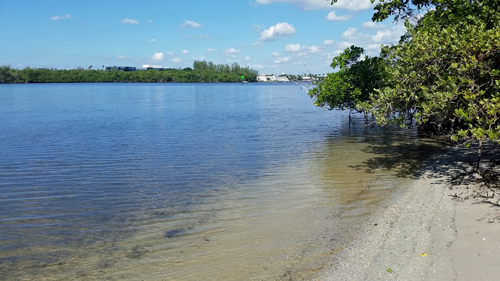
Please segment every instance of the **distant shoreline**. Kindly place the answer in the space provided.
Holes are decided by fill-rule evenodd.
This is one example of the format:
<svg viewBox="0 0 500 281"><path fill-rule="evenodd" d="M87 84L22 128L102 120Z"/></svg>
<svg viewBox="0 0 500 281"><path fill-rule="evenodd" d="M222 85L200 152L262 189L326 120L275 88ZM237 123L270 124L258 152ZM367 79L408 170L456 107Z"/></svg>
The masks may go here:
<svg viewBox="0 0 500 281"><path fill-rule="evenodd" d="M292 81L288 82L280 81L265 81L251 82L245 81L241 82L145 82L127 81L121 82L123 81L113 81L111 82L27 82L5 83L0 83L0 85L8 85L31 84L76 84L80 83L85 84L117 84L121 83L126 84L131 84L135 83L140 84L280 84L295 83Z"/></svg>
<svg viewBox="0 0 500 281"><path fill-rule="evenodd" d="M171 82L186 83L240 83L244 81L251 82L257 82L258 71L234 63L231 65L214 64L203 61L195 61L192 68L188 67L181 69L167 68L157 69L151 68L138 70L134 67L106 67L102 66L102 69L93 69L91 65L87 68L66 69L34 68L27 67L23 69L15 69L8 66L0 66L0 84L25 83L88 83L111 82L133 82L156 83L167 83Z"/></svg>

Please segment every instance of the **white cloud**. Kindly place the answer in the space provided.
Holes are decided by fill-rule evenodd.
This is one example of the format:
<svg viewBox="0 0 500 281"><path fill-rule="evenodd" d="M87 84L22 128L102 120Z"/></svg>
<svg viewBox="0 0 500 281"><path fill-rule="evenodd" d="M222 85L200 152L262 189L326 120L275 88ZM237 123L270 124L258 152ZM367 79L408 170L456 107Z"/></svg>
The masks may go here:
<svg viewBox="0 0 500 281"><path fill-rule="evenodd" d="M378 44L375 43L371 44L366 45L364 49L367 51L375 51L380 49L381 45L382 44Z"/></svg>
<svg viewBox="0 0 500 281"><path fill-rule="evenodd" d="M186 50L182 50L181 53L183 54L187 54L190 52Z"/></svg>
<svg viewBox="0 0 500 281"><path fill-rule="evenodd" d="M176 63L182 63L182 59L180 58L176 58L171 60L173 61L171 62Z"/></svg>
<svg viewBox="0 0 500 281"><path fill-rule="evenodd" d="M259 32L264 28L262 26L258 25L254 25L253 27L255 31Z"/></svg>
<svg viewBox="0 0 500 281"><path fill-rule="evenodd" d="M307 46L307 51L312 54L321 52L320 46L309 46L308 48Z"/></svg>
<svg viewBox="0 0 500 281"><path fill-rule="evenodd" d="M358 35L357 30L357 28L356 28L350 27L352 28L349 28L345 31L342 33L341 37L345 39L351 39L356 36Z"/></svg>
<svg viewBox="0 0 500 281"><path fill-rule="evenodd" d="M377 33L371 38L373 38L373 42L383 42L391 39L391 36L394 34L389 30L383 30L381 31L377 31Z"/></svg>
<svg viewBox="0 0 500 281"><path fill-rule="evenodd" d="M147 23L153 23L153 21L151 20L147 20Z"/></svg>
<svg viewBox="0 0 500 281"><path fill-rule="evenodd" d="M72 18L72 15L71 14L67 14L64 16L54 16L50 18L51 20L56 21L61 20L68 19Z"/></svg>
<svg viewBox="0 0 500 281"><path fill-rule="evenodd" d="M133 56L120 55L116 55L115 54L114 59L121 60L131 59L132 57Z"/></svg>
<svg viewBox="0 0 500 281"><path fill-rule="evenodd" d="M227 49L222 52L225 54L232 54L238 53L242 52L239 50L233 49L235 48L229 48L231 49Z"/></svg>
<svg viewBox="0 0 500 281"><path fill-rule="evenodd" d="M157 42L157 40L153 38L148 41L152 43Z"/></svg>
<svg viewBox="0 0 500 281"><path fill-rule="evenodd" d="M370 0L338 0L338 2L331 6L331 1L327 0L328 1L314 0L256 0L257 3L262 4L270 4L276 2L280 2L292 4L304 10L317 10L322 9L326 10L331 9L336 9L359 10L364 10L372 8L374 6L370 2Z"/></svg>
<svg viewBox="0 0 500 281"><path fill-rule="evenodd" d="M340 54L341 52L342 51L338 50L333 53L323 53L322 56L326 58L329 63L333 58L334 57Z"/></svg>
<svg viewBox="0 0 500 281"><path fill-rule="evenodd" d="M179 26L182 28L187 27L195 29L198 28L200 28L202 25L196 22L188 20L187 20Z"/></svg>
<svg viewBox="0 0 500 281"><path fill-rule="evenodd" d="M160 65L153 65L143 64L143 68L162 68L162 66Z"/></svg>
<svg viewBox="0 0 500 281"><path fill-rule="evenodd" d="M326 19L330 21L344 21L349 20L354 16L350 15L339 15L341 16L336 15L335 11L331 11L327 16Z"/></svg>
<svg viewBox="0 0 500 281"><path fill-rule="evenodd" d="M278 64L283 63L289 62L291 59L291 57L284 57L282 58L276 58L274 61L274 63Z"/></svg>
<svg viewBox="0 0 500 281"><path fill-rule="evenodd" d="M310 54L319 53L322 51L320 46L302 46L299 44L288 44L285 48L285 52L294 53L295 56L301 56L299 57L309 56Z"/></svg>
<svg viewBox="0 0 500 281"><path fill-rule="evenodd" d="M327 46L332 45L336 42L332 40L325 40L323 43L323 45Z"/></svg>
<svg viewBox="0 0 500 281"><path fill-rule="evenodd" d="M361 26L364 28L368 28L369 29L374 28L379 29L384 28L387 26L384 24L377 23L369 21L367 22L363 22Z"/></svg>
<svg viewBox="0 0 500 281"><path fill-rule="evenodd" d="M339 50L335 50L338 51L338 53L341 53L344 49L356 44L351 41L342 41L337 44L337 47L341 49Z"/></svg>
<svg viewBox="0 0 500 281"><path fill-rule="evenodd" d="M303 48L299 45L301 44L287 44L285 48L285 52L298 52Z"/></svg>
<svg viewBox="0 0 500 281"><path fill-rule="evenodd" d="M161 52L157 53L155 53L152 57L151 59L160 61L164 59L164 54Z"/></svg>
<svg viewBox="0 0 500 281"><path fill-rule="evenodd" d="M205 51L210 52L214 52L217 50L213 48L210 48Z"/></svg>
<svg viewBox="0 0 500 281"><path fill-rule="evenodd" d="M268 29L264 30L261 34L260 40L267 41L277 40L280 36L292 35L296 32L295 28L293 26L286 22L282 23L279 23L273 26L272 26Z"/></svg>
<svg viewBox="0 0 500 281"><path fill-rule="evenodd" d="M246 60L251 60L251 57L249 56L247 56L242 59Z"/></svg>
<svg viewBox="0 0 500 281"><path fill-rule="evenodd" d="M182 36L186 39L211 39L212 37L205 35L198 34L197 36L192 36L186 35Z"/></svg>
<svg viewBox="0 0 500 281"><path fill-rule="evenodd" d="M370 0L339 0L338 2L333 5L332 4L333 9L344 9L354 11L365 10L370 9L374 7L376 3L372 4ZM313 0L308 0L311 1L315 1ZM330 1L327 2L330 3Z"/></svg>
<svg viewBox="0 0 500 281"><path fill-rule="evenodd" d="M271 56L275 57L279 57L279 53L275 52L273 52L272 51Z"/></svg>
<svg viewBox="0 0 500 281"><path fill-rule="evenodd" d="M294 56L297 57L306 58L310 58L311 56L309 55L311 54L305 51L300 52L294 53Z"/></svg>
<svg viewBox="0 0 500 281"><path fill-rule="evenodd" d="M406 28L402 25L393 25L392 27L381 29L377 26L377 31L373 35L373 30L369 33L365 33L357 29L352 27L348 29L342 33L341 38L344 40L333 45L339 50L342 50L352 45L363 47L366 51L375 51L379 50L381 45L393 44L398 42L401 36L406 32ZM370 24L365 26L371 26Z"/></svg>
<svg viewBox="0 0 500 281"><path fill-rule="evenodd" d="M120 21L124 24L138 24L139 22L139 21L132 19L125 18L127 19L123 19Z"/></svg>
<svg viewBox="0 0 500 281"><path fill-rule="evenodd" d="M165 53L167 54L166 55L172 56L175 54L173 52L169 51Z"/></svg>

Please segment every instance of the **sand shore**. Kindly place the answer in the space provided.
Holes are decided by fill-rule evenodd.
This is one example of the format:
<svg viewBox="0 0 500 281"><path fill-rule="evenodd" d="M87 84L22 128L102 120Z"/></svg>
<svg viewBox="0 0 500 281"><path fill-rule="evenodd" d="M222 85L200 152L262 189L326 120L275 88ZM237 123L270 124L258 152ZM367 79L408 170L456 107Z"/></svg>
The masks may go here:
<svg viewBox="0 0 500 281"><path fill-rule="evenodd" d="M334 258L332 267L315 276L313 280L500 280L500 208L498 195L493 196L491 190L484 189L477 191L479 187L477 182L464 180L463 174L472 167L463 158L464 153L457 148L451 148L445 155L441 155L430 161L424 173L416 179L408 180L408 187L399 199L371 218L370 226L363 230L360 236L339 255ZM484 161L485 169L495 158Z"/></svg>

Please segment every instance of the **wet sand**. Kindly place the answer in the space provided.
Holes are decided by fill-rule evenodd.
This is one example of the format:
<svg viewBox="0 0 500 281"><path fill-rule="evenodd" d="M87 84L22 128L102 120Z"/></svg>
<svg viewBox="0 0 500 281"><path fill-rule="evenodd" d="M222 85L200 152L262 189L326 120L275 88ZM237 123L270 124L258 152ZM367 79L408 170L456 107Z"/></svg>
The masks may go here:
<svg viewBox="0 0 500 281"><path fill-rule="evenodd" d="M408 180L406 189L399 199L395 200L381 212L370 217L370 221L360 235L340 254L332 258L333 266L315 276L312 280L498 280L500 273L498 262L500 255L500 208L498 195L492 197L492 191L471 180L463 180L465 174L471 170L470 160L474 160L473 151L465 152L458 148L451 148L446 154L438 156L431 160L425 169L425 173L416 179ZM497 169L491 168L496 154L490 159L484 159L482 170ZM471 173L469 178L480 177Z"/></svg>

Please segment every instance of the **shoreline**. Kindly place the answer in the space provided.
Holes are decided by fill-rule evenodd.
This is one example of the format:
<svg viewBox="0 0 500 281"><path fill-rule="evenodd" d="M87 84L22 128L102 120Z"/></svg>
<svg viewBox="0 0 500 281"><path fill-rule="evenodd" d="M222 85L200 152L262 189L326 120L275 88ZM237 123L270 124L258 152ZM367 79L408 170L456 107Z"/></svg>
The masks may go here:
<svg viewBox="0 0 500 281"><path fill-rule="evenodd" d="M466 160L461 159L464 154L458 152L461 148L450 148L445 154L434 158L426 165L424 174L415 179L407 180L405 189L398 199L379 213L375 214L369 218L373 224L363 229L360 235L339 254L333 257L331 262L332 266L317 274L311 279L328 281L341 280L494 280L500 276L500 268L497 259L500 255L500 208L498 198L490 199L479 196L470 197L472 190L478 190L478 183L473 183L451 186L450 181L465 165Z"/></svg>

